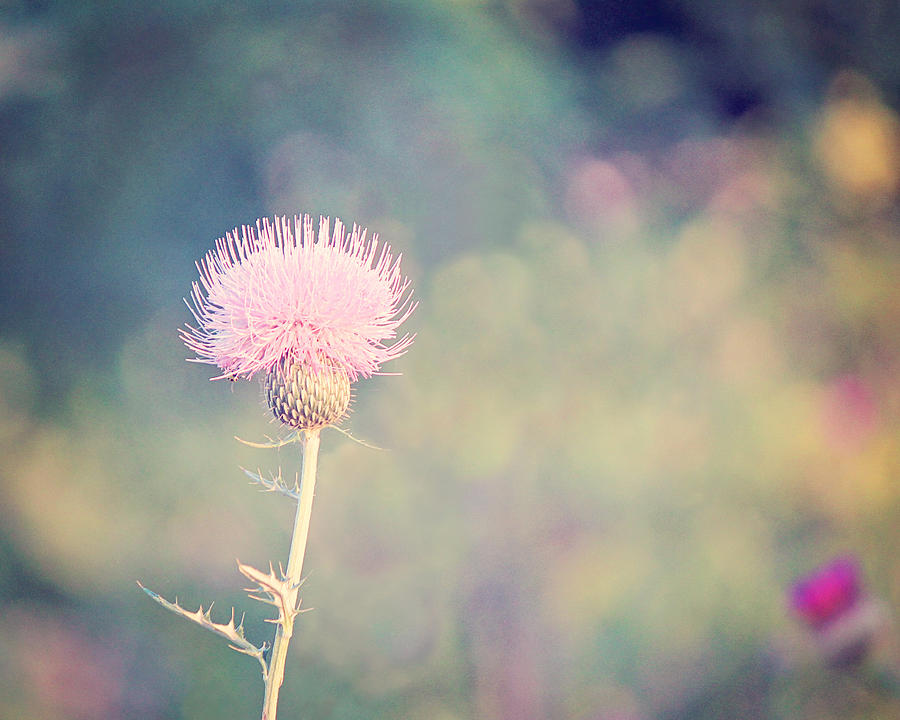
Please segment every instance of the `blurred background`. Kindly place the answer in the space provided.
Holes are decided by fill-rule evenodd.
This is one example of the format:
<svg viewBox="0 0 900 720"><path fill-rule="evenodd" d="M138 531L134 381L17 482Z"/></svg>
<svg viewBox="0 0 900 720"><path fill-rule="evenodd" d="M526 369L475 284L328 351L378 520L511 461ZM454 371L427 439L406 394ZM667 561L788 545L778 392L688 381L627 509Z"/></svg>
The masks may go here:
<svg viewBox="0 0 900 720"><path fill-rule="evenodd" d="M896 691L870 677L897 669L896 629L889 617L900 601L900 50L900 7L894 2L691 0L390 0L281 2L0 0L0 719L258 718L263 693L257 663L146 598L135 580L192 608L215 599L214 621L246 610L246 634L257 644L271 637L265 607L245 597L234 559L259 566L286 558L293 510L286 499L252 488L240 468L297 471L297 449L255 450L234 441L277 435L255 382L210 383L212 368L191 363L177 336L197 261L225 231L267 215L309 212L361 223L401 252L421 305L406 327L418 336L410 352L384 369L398 374L358 383L348 429L380 451L325 431L307 562L302 614L289 659L278 717L319 719L500 720L630 720L900 717ZM858 558L867 595L882 602L886 617L862 664L833 668L786 599L796 578L846 552Z"/></svg>

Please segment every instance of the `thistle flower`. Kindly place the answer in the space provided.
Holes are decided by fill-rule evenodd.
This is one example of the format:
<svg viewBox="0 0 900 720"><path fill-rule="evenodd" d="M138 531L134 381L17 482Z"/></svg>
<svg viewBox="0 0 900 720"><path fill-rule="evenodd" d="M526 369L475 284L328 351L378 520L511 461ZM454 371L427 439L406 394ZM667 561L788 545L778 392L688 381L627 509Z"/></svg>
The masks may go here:
<svg viewBox="0 0 900 720"><path fill-rule="evenodd" d="M847 667L856 665L863 660L887 620L883 605L863 592L859 563L851 555L836 558L795 583L791 591L790 602L791 608L808 625L825 660L835 666Z"/></svg>
<svg viewBox="0 0 900 720"><path fill-rule="evenodd" d="M137 583L156 603L228 640L231 648L259 661L265 686L262 720L276 720L277 704L295 619L300 614L302 574L315 488L321 428L339 421L349 407L351 382L379 372L382 364L404 353L414 339L408 334L396 340L398 326L414 311L409 281L400 274L400 255L393 259L389 246L378 249L377 235L367 241L366 230L354 225L349 235L337 219L332 234L329 218L320 218L317 234L310 216L264 219L217 240L216 247L197 264L201 279L193 284L189 306L198 326L187 325L179 332L186 345L198 355L194 361L215 365L223 372L213 379L238 379L264 373L264 394L276 419L298 430L287 441L248 445L274 448L296 441L302 448L302 476L292 489L281 482L281 471L270 481L247 471L253 481L296 500L297 507L287 564L265 572L238 562L238 570L256 585L249 596L278 609L274 642L256 645L246 638L242 621L235 622L234 610L228 622L214 622L210 605L192 612Z"/></svg>
<svg viewBox="0 0 900 720"><path fill-rule="evenodd" d="M858 564L854 558L847 556L837 558L800 580L793 586L791 594L791 607L807 624L816 629L821 628L838 620L854 607L860 599L861 592L860 573Z"/></svg>
<svg viewBox="0 0 900 720"><path fill-rule="evenodd" d="M261 372L266 374L266 396L276 418L291 426L306 429L334 423L347 409L350 382L378 373L382 364L404 353L414 338L408 334L396 340L398 326L414 311L409 281L400 272L400 255L394 258L387 244L378 249L377 235L367 240L367 231L354 225L349 235L339 219L331 232L329 218L320 218L317 234L310 216L258 220L255 227L244 226L239 238L237 229L217 241L216 248L197 264L201 280L193 284L190 307L198 326L180 330L183 341L197 355L195 361L219 366L223 373L212 379L248 378Z"/></svg>

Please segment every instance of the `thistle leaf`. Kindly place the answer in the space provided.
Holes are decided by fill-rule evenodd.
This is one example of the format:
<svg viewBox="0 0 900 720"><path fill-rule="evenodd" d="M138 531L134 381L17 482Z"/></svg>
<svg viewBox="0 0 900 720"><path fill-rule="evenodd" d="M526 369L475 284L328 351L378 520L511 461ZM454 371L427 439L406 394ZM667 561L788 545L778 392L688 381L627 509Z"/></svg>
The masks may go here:
<svg viewBox="0 0 900 720"><path fill-rule="evenodd" d="M175 602L170 602L155 592L145 587L138 580L137 585L150 597L165 608L187 619L192 621L229 641L229 647L241 653L257 658L262 668L263 680L267 679L268 669L264 657L269 645L265 643L258 647L249 642L245 637L243 625L243 615L239 623L235 624L235 612L232 607L231 617L228 623L217 623L211 620L211 611L214 603L210 603L206 611L201 604L196 611L191 612L180 606L176 597Z"/></svg>
<svg viewBox="0 0 900 720"><path fill-rule="evenodd" d="M237 441L247 446L259 449L266 449L279 448L294 442L299 442L299 432L293 432L285 438L280 440L275 440L267 436L268 443L258 443L245 440L237 436L233 436Z"/></svg>
<svg viewBox="0 0 900 720"><path fill-rule="evenodd" d="M253 483L260 485L265 491L272 492L278 492L299 501L300 495L299 477L295 479L293 487L289 487L283 479L280 468L277 475L270 478L263 477L259 471L255 473L245 468L241 468Z"/></svg>
<svg viewBox="0 0 900 720"><path fill-rule="evenodd" d="M282 625L287 636L291 634L294 618L300 612L299 605L298 590L302 582L293 584L283 576L283 572L276 574L271 564L268 574L238 561L238 570L258 587L246 589L248 593L260 593L249 595L254 599L273 606L278 610L278 617L267 621Z"/></svg>

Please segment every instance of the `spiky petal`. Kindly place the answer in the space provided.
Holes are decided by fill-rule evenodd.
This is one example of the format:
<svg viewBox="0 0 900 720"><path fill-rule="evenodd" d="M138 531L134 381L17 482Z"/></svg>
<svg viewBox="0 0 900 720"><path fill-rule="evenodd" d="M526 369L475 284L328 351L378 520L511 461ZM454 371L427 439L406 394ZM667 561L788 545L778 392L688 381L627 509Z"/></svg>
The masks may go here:
<svg viewBox="0 0 900 720"><path fill-rule="evenodd" d="M317 372L324 367L341 369L351 381L378 373L382 364L403 354L414 339L407 334L396 340L398 327L414 309L409 281L400 272L400 255L394 258L388 245L379 248L377 235L367 239L367 231L355 225L348 235L341 220L335 220L333 233L328 218L320 218L317 233L308 214L292 218L259 219L254 227L244 226L239 236L237 229L217 241L216 248L197 264L201 279L193 284L190 307L198 325L182 328L181 338L196 355L196 361L218 366L223 372L214 379L245 377L269 372L279 363L298 364Z"/></svg>

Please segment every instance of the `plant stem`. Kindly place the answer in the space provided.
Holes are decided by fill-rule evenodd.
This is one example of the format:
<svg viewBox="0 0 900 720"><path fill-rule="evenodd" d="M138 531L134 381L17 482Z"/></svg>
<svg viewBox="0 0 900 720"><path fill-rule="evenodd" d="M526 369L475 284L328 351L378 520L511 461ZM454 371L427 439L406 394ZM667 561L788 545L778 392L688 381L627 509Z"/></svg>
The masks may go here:
<svg viewBox="0 0 900 720"><path fill-rule="evenodd" d="M293 588L290 598L289 608L297 610L297 599L308 534L315 487L317 461L320 437L320 429L316 429L302 431L302 466L300 496L298 503L285 578ZM293 614L277 626L266 682L262 720L276 720L276 714L279 691L283 681L287 652L293 629Z"/></svg>

